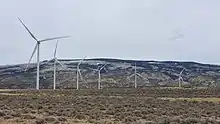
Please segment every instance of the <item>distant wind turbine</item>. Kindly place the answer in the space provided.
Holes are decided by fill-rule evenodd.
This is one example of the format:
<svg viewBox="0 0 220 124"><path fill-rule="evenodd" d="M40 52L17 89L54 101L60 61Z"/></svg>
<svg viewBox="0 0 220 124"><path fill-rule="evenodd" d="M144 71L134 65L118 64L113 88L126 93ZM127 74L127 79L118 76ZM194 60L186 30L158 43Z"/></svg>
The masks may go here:
<svg viewBox="0 0 220 124"><path fill-rule="evenodd" d="M56 52L57 54L58 41L57 41L54 53L54 56L52 60L54 61L54 74L53 79L54 77L53 82L53 88L55 91L56 87L56 64L58 63L63 67L65 66L57 59Z"/></svg>
<svg viewBox="0 0 220 124"><path fill-rule="evenodd" d="M178 85L180 89L182 83L184 82L182 76L183 71L184 73L185 68L183 68L181 72L179 74L178 81Z"/></svg>
<svg viewBox="0 0 220 124"><path fill-rule="evenodd" d="M98 67L98 69L91 69L94 71L98 72L98 89L101 89L101 70L105 69L105 67L107 64L104 65L100 67L102 68ZM96 64L99 65L99 63Z"/></svg>
<svg viewBox="0 0 220 124"><path fill-rule="evenodd" d="M137 76L138 76L148 81L149 83L149 80L141 75L142 74L137 73L136 64L135 62L135 67L134 74L133 74L127 78L129 79L134 76L134 87L137 88Z"/></svg>
<svg viewBox="0 0 220 124"><path fill-rule="evenodd" d="M82 62L83 62L86 57L85 57L81 60L80 61L77 66L77 85L76 83L77 87L76 85L77 89L76 87L77 91L79 88L79 74L82 81L83 79L80 69L80 66Z"/></svg>
<svg viewBox="0 0 220 124"><path fill-rule="evenodd" d="M35 46L31 56L28 63L26 68L25 71L26 71L30 63L30 62L32 59L36 51L37 51L37 70L36 85L36 89L39 90L39 77L40 61L40 44L43 42L53 40L65 38L71 37L69 36L64 36L60 37L48 38L42 40L38 40L33 34L22 21L20 18L18 18L20 22L25 28L27 31L36 42L37 42Z"/></svg>

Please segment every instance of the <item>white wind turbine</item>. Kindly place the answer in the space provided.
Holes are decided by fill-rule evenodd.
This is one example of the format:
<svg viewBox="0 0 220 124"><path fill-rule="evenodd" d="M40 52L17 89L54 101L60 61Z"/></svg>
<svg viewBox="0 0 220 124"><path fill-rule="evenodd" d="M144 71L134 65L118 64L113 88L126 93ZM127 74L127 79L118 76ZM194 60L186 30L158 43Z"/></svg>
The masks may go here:
<svg viewBox="0 0 220 124"><path fill-rule="evenodd" d="M134 74L133 74L127 78L129 79L134 76L134 87L137 88L137 76L138 76L148 81L149 83L149 80L141 75L142 74L137 73L136 64L135 62L135 69Z"/></svg>
<svg viewBox="0 0 220 124"><path fill-rule="evenodd" d="M178 82L178 86L181 87L181 83L183 83L183 81L182 74L185 69L184 67L180 73L179 72Z"/></svg>
<svg viewBox="0 0 220 124"><path fill-rule="evenodd" d="M53 79L54 77L53 82L53 88L55 91L56 87L56 64L58 63L63 67L65 66L57 59L56 52L57 54L58 41L57 41L54 53L54 57L51 61L53 60L54 62L54 74Z"/></svg>
<svg viewBox="0 0 220 124"><path fill-rule="evenodd" d="M103 65L100 69L98 66L98 69L91 69L93 70L97 72L98 72L98 89L101 89L101 70L104 69L107 64ZM99 65L99 64L100 63L96 64Z"/></svg>
<svg viewBox="0 0 220 124"><path fill-rule="evenodd" d="M82 81L83 80L82 75L80 70L80 66L82 62L83 62L86 57L85 57L81 60L80 61L77 66L77 80L76 78L77 82L76 86L77 84L76 88L78 91L79 87L79 74Z"/></svg>
<svg viewBox="0 0 220 124"><path fill-rule="evenodd" d="M108 64L106 64L99 69L98 70L98 76L99 74L98 81L98 89L101 89L101 70L105 68L104 67Z"/></svg>
<svg viewBox="0 0 220 124"><path fill-rule="evenodd" d="M53 40L64 38L67 38L71 36L64 36L60 37L48 38L42 40L38 40L33 34L22 21L20 18L18 18L21 23L25 28L27 31L36 42L37 42L35 46L31 56L29 60L28 64L25 70L26 71L30 63L30 62L32 59L36 51L37 51L37 70L36 85L36 89L39 90L39 77L40 61L40 44L43 42Z"/></svg>

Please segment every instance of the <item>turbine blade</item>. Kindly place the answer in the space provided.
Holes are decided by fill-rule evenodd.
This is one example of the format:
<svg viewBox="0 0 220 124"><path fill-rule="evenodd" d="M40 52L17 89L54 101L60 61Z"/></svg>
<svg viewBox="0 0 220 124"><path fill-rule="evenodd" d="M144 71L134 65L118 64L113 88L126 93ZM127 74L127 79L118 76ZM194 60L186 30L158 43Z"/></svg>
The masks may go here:
<svg viewBox="0 0 220 124"><path fill-rule="evenodd" d="M85 60L86 56L84 56L83 59L80 60L78 64L78 66Z"/></svg>
<svg viewBox="0 0 220 124"><path fill-rule="evenodd" d="M135 75L136 74L133 74L128 77L126 78L129 79Z"/></svg>
<svg viewBox="0 0 220 124"><path fill-rule="evenodd" d="M105 68L103 69L107 72L109 71Z"/></svg>
<svg viewBox="0 0 220 124"><path fill-rule="evenodd" d="M83 79L80 69L78 70L81 80L83 80Z"/></svg>
<svg viewBox="0 0 220 124"><path fill-rule="evenodd" d="M55 58L52 59L47 62L48 63L56 60L55 59Z"/></svg>
<svg viewBox="0 0 220 124"><path fill-rule="evenodd" d="M181 77L180 78L180 79L183 83L183 78Z"/></svg>
<svg viewBox="0 0 220 124"><path fill-rule="evenodd" d="M20 18L18 18L21 23L25 28L31 36L33 38L37 41L39 41L37 39L33 34L22 21Z"/></svg>
<svg viewBox="0 0 220 124"><path fill-rule="evenodd" d="M138 76L148 81L149 80L141 75L142 74L137 73L136 73Z"/></svg>
<svg viewBox="0 0 220 124"><path fill-rule="evenodd" d="M100 71L104 68L107 64L106 64L100 68Z"/></svg>
<svg viewBox="0 0 220 124"><path fill-rule="evenodd" d="M72 70L70 69L65 65L61 63L58 59L55 59L55 61L61 65L63 69L68 70Z"/></svg>
<svg viewBox="0 0 220 124"><path fill-rule="evenodd" d="M86 60L84 59L88 56L84 56L82 60Z"/></svg>
<svg viewBox="0 0 220 124"><path fill-rule="evenodd" d="M182 74L184 70L184 68L183 68L179 75L183 75Z"/></svg>
<svg viewBox="0 0 220 124"><path fill-rule="evenodd" d="M57 39L57 41L54 53L54 58L56 58L56 55L58 44L59 41Z"/></svg>
<svg viewBox="0 0 220 124"><path fill-rule="evenodd" d="M47 64L55 60L54 58L52 59L51 59L44 63L45 64ZM40 64L42 63L41 61Z"/></svg>
<svg viewBox="0 0 220 124"><path fill-rule="evenodd" d="M56 58L56 62L57 62L64 68L66 67L57 59Z"/></svg>
<svg viewBox="0 0 220 124"><path fill-rule="evenodd" d="M48 38L38 41L41 42L53 40L66 38L71 37L69 36L63 36L61 37L56 37L52 38Z"/></svg>
<svg viewBox="0 0 220 124"><path fill-rule="evenodd" d="M36 43L36 44L33 51L28 63L26 67L25 71L27 71L27 69L35 53L37 49L38 45L38 43Z"/></svg>

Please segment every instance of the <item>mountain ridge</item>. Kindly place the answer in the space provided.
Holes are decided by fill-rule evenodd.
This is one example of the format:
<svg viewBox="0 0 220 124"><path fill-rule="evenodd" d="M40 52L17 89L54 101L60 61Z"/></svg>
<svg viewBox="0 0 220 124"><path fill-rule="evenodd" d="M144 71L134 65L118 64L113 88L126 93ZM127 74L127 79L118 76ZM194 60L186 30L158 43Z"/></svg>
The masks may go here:
<svg viewBox="0 0 220 124"><path fill-rule="evenodd" d="M81 87L86 88L95 88L97 83L97 74L91 70L91 68L95 69L98 68L97 62L102 65L106 63L106 71L102 71L102 76L103 88L116 87L133 87L133 79L128 80L127 77L134 73L135 62L137 67L137 72L141 74L146 79L148 79L148 82L140 77L138 80L138 87L151 86L178 86L178 81L177 81L179 74L184 67L185 70L182 75L183 79L184 79L183 86L191 87L200 86L205 87L209 87L211 82L217 88L220 84L220 66L213 64L207 64L190 61L181 62L179 61L166 61L144 60L129 60L109 58L92 58L90 59L85 59L81 66L81 70L85 79L86 80L81 81ZM4 66L0 66L0 88L30 88L28 87L34 88L35 83L36 71L36 63L31 63L29 68L26 73L24 70L26 64L8 65ZM80 59L59 59L66 67L57 66L58 80L58 87L63 88L75 88L76 73L76 67ZM53 61L45 60L41 62L40 68L41 82L41 88L51 88L53 80ZM66 80L71 77L73 79ZM47 86L43 85L47 84Z"/></svg>

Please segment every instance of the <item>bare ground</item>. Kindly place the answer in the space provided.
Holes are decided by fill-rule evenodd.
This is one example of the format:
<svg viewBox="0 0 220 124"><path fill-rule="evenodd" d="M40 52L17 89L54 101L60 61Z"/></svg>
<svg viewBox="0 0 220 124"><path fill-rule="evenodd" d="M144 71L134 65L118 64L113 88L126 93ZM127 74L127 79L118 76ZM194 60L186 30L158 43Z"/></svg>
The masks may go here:
<svg viewBox="0 0 220 124"><path fill-rule="evenodd" d="M175 124L186 124L197 123L206 124L211 123L216 124L220 124L220 89L187 89L157 88L133 89L124 89L103 89L99 91L94 89L86 89L77 91L75 90L58 90L54 91L50 90L42 90L38 91L32 90L31 91L25 90L0 90L0 124L15 124L19 123L34 124L43 124L47 123L56 124L67 123L71 124L78 123L98 123L102 124L107 123L127 123L148 124L152 123L168 124L170 123Z"/></svg>

